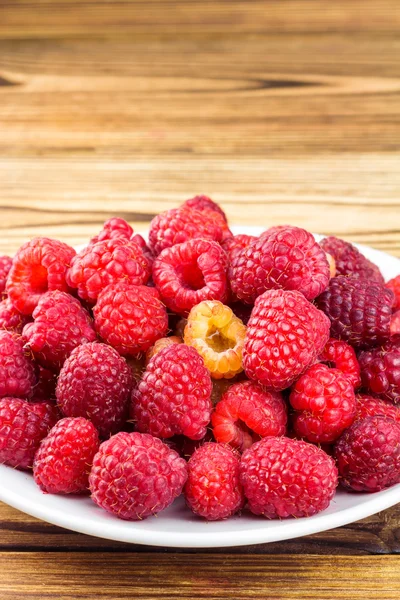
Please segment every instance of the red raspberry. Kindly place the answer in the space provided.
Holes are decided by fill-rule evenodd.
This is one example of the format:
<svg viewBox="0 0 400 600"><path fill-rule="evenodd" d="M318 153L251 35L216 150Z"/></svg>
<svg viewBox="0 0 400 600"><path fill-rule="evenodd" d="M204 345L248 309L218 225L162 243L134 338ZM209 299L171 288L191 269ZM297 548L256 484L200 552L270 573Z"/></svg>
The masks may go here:
<svg viewBox="0 0 400 600"><path fill-rule="evenodd" d="M234 257L242 250L246 248L253 242L259 238L255 236L243 234L239 234L226 239L221 244L225 251L228 255L229 263L231 263Z"/></svg>
<svg viewBox="0 0 400 600"><path fill-rule="evenodd" d="M102 290L111 283L126 282L136 285L146 284L150 274L149 263L136 243L117 238L92 244L83 249L73 260L67 274L68 284L73 288L77 288L79 297L93 304Z"/></svg>
<svg viewBox="0 0 400 600"><path fill-rule="evenodd" d="M34 322L26 325L23 331L23 337L26 343L25 348L31 350L36 360L44 367L56 370L60 368L73 349L82 344L94 341L96 336L90 316L77 300L67 293L59 291L52 291L42 295L33 313Z"/></svg>
<svg viewBox="0 0 400 600"><path fill-rule="evenodd" d="M390 280L384 285L390 289L391 289L394 294L394 303L393 310L396 311L400 309L400 275L399 275Z"/></svg>
<svg viewBox="0 0 400 600"><path fill-rule="evenodd" d="M257 299L247 326L247 331L243 353L243 366L248 377L257 381L269 389L279 391L288 387L310 366L315 362L329 338L329 321L324 314L305 299L304 295L297 291L269 290L263 294Z"/></svg>
<svg viewBox="0 0 400 600"><path fill-rule="evenodd" d="M347 489L359 492L375 492L400 482L400 425L390 418L382 416L375 416L356 421L350 428L346 430L336 443L335 450L335 456L341 479L341 485Z"/></svg>
<svg viewBox="0 0 400 600"><path fill-rule="evenodd" d="M204 300L218 300L224 303L227 299L228 293L227 274L226 276L227 261L226 256L220 245L212 241L201 239L194 239L165 250L156 258L153 267L153 279L162 299L168 308L177 313L186 316L192 307Z"/></svg>
<svg viewBox="0 0 400 600"><path fill-rule="evenodd" d="M216 406L211 419L214 437L218 442L227 443L242 452L261 438L269 436L285 436L287 420L287 406L280 393L276 392L268 392L255 382L245 381L230 386Z"/></svg>
<svg viewBox="0 0 400 600"><path fill-rule="evenodd" d="M150 268L151 270L154 260L154 256L143 237L139 234L136 234L131 237L131 242L133 242L137 244L140 248L141 249L144 256L147 260Z"/></svg>
<svg viewBox="0 0 400 600"><path fill-rule="evenodd" d="M22 338L16 334L6 331L0 331L0 398L8 396L15 397L28 398L32 396L34 386L37 381L36 371L34 366L28 355L24 351Z"/></svg>
<svg viewBox="0 0 400 600"><path fill-rule="evenodd" d="M344 430L353 423L356 413L356 401L353 386L347 377L340 370L321 364L316 364L308 369L297 381L292 388L289 400L296 412L293 419L294 430L297 435L315 443L330 443L337 439Z"/></svg>
<svg viewBox="0 0 400 600"><path fill-rule="evenodd" d="M368 392L395 403L400 403L400 341L398 340L386 344L383 346L364 351L359 354L359 361L361 369L361 376L363 388Z"/></svg>
<svg viewBox="0 0 400 600"><path fill-rule="evenodd" d="M53 494L76 494L88 491L90 469L94 456L99 448L99 439L98 434L93 424L85 418L79 417L62 419L52 428L47 437L43 439L36 454L33 469L34 480L42 491Z"/></svg>
<svg viewBox="0 0 400 600"><path fill-rule="evenodd" d="M102 438L118 431L123 426L127 414L128 402L133 382L133 375L126 362L113 348L104 344L93 342L76 347L62 367L57 383L56 394L58 403L64 415L68 417L82 417L89 418L98 430Z"/></svg>
<svg viewBox="0 0 400 600"><path fill-rule="evenodd" d="M208 212L215 212L219 214L223 218L225 222L227 222L227 218L225 213L219 205L206 195L198 195L194 197L185 201L182 206L184 208L188 208L197 210L201 212L205 211Z"/></svg>
<svg viewBox="0 0 400 600"><path fill-rule="evenodd" d="M375 397L362 394L356 395L357 407L357 412L356 419L358 420L366 417L379 415L388 417L393 419L400 424L400 405L395 405L390 401Z"/></svg>
<svg viewBox="0 0 400 600"><path fill-rule="evenodd" d="M131 415L139 431L152 434L157 437L168 438L176 434L182 434L192 439L202 439L206 433L206 428L210 420L212 406L210 398L212 389L212 385L210 375L203 362L196 350L183 344L176 344L163 349L150 360L137 390L133 391L132 398Z"/></svg>
<svg viewBox="0 0 400 600"><path fill-rule="evenodd" d="M341 371L347 378L355 389L361 385L360 372L360 368L354 349L345 342L331 338L326 345L319 358L322 362L327 362Z"/></svg>
<svg viewBox="0 0 400 600"><path fill-rule="evenodd" d="M2 296L5 291L7 279L10 270L13 262L11 257L7 256L1 256L0 259L0 297Z"/></svg>
<svg viewBox="0 0 400 600"><path fill-rule="evenodd" d="M12 304L10 300L7 298L0 302L0 329L2 329L20 334L21 334L24 326L31 320L30 317L19 312Z"/></svg>
<svg viewBox="0 0 400 600"><path fill-rule="evenodd" d="M181 493L187 478L187 463L179 455L160 440L149 435L138 433L130 433L120 432L101 444L98 452L94 458L89 480L90 489L93 501L99 506L122 519L129 520L141 520L149 516L154 515L168 507Z"/></svg>
<svg viewBox="0 0 400 600"><path fill-rule="evenodd" d="M56 290L68 291L68 286L66 280L66 273L76 253L74 249L60 241L43 237L38 237L22 245L14 258L12 267L8 276L6 289L12 303L18 311L24 314L31 315L44 292Z"/></svg>
<svg viewBox="0 0 400 600"><path fill-rule="evenodd" d="M330 236L323 239L320 244L324 251L330 254L335 259L336 274L363 278L372 281L376 281L382 285L384 280L379 268L369 260L352 244L334 236Z"/></svg>
<svg viewBox="0 0 400 600"><path fill-rule="evenodd" d="M190 509L196 514L210 521L225 519L233 515L244 506L244 496L239 477L240 457L233 449L225 445L209 442L199 447L193 454L188 463L188 478L184 490L186 502Z"/></svg>
<svg viewBox="0 0 400 600"><path fill-rule="evenodd" d="M383 343L389 339L393 297L392 292L376 282L349 276L337 276L332 278L326 291L316 300L317 306L331 319L331 337L344 340L356 347L366 347Z"/></svg>
<svg viewBox="0 0 400 600"><path fill-rule="evenodd" d="M244 249L234 255L229 271L230 282L233 293L240 299L249 304L253 303L258 296L269 289L277 289L296 290L302 292L306 298L311 300L317 296L327 287L330 276L329 265L325 255L311 233L296 227L287 227L268 236L264 236L259 238Z"/></svg>
<svg viewBox="0 0 400 600"><path fill-rule="evenodd" d="M117 217L112 217L104 223L103 228L98 235L94 236L90 241L90 244L94 244L98 242L107 240L120 238L129 241L133 235L134 232L132 228L124 219Z"/></svg>
<svg viewBox="0 0 400 600"><path fill-rule="evenodd" d="M400 310L397 310L397 311L393 313L391 318L390 325L390 333L391 337L398 336L400 335Z"/></svg>
<svg viewBox="0 0 400 600"><path fill-rule="evenodd" d="M244 452L241 462L241 480L250 510L257 515L262 515L268 518L307 517L311 516L327 508L334 495L338 482L338 475L333 459L318 447L303 441L281 437L279 438L265 438L254 444Z"/></svg>
<svg viewBox="0 0 400 600"><path fill-rule="evenodd" d="M4 463L19 469L28 469L32 468L35 454L42 439L47 436L48 432L55 424L59 417L57 407L47 402L30 403L17 398L8 397L0 399L0 464Z"/></svg>
<svg viewBox="0 0 400 600"><path fill-rule="evenodd" d="M132 356L149 349L157 339L165 336L168 328L168 317L165 307L161 302L157 291L153 288L121 282L117 284L112 284L99 293L97 303L93 310L96 330L103 340L112 346L123 356Z"/></svg>
<svg viewBox="0 0 400 600"><path fill-rule="evenodd" d="M174 246L195 238L200 238L220 242L222 239L222 231L220 226L215 221L214 215L209 215L194 209L184 208L172 209L159 214L152 221L150 226L149 237L150 247L155 254L159 254L163 250Z"/></svg>

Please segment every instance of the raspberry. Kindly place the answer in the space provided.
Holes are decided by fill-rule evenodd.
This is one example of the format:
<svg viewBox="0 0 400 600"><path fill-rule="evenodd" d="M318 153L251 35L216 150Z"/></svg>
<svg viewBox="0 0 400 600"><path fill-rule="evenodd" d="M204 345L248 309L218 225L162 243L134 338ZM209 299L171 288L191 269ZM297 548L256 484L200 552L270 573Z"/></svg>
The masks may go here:
<svg viewBox="0 0 400 600"><path fill-rule="evenodd" d="M234 257L242 250L246 248L253 242L259 238L255 236L243 234L239 234L224 240L221 244L223 248L228 255L229 263L231 263Z"/></svg>
<svg viewBox="0 0 400 600"><path fill-rule="evenodd" d="M81 305L78 300L65 292L53 291L42 295L33 313L34 322L26 325L23 331L23 337L26 343L25 348L29 349L41 366L55 370L60 368L73 349L82 344L94 341L96 336L89 314Z"/></svg>
<svg viewBox="0 0 400 600"><path fill-rule="evenodd" d="M42 491L53 494L73 494L87 492L89 483L88 479L93 458L99 447L99 439L98 434L93 424L85 418L80 417L76 418L63 418L52 428L47 437L43 439L36 454L33 469L34 480Z"/></svg>
<svg viewBox="0 0 400 600"><path fill-rule="evenodd" d="M184 490L185 500L190 509L196 514L210 521L228 518L240 510L244 504L244 495L239 479L240 456L228 446L220 444L209 442L196 449L188 463L188 477Z"/></svg>
<svg viewBox="0 0 400 600"><path fill-rule="evenodd" d="M59 414L56 406L46 402L30 403L17 398L8 397L0 399L0 463L4 463L19 469L28 469L32 468L35 454L42 439L47 436L48 432L58 420Z"/></svg>
<svg viewBox="0 0 400 600"><path fill-rule="evenodd" d="M89 480L90 489L93 501L99 506L122 519L129 520L141 520L149 516L154 515L168 507L181 493L187 478L187 462L160 440L146 434L121 432L101 444L98 452L94 458Z"/></svg>
<svg viewBox="0 0 400 600"><path fill-rule="evenodd" d="M311 516L327 508L334 495L338 482L338 475L333 459L318 447L303 441L281 437L279 438L265 438L254 444L243 454L240 468L241 480L250 510L257 515L262 515L268 518L306 517Z"/></svg>
<svg viewBox="0 0 400 600"><path fill-rule="evenodd" d="M356 419L362 419L366 417L379 415L388 417L393 419L400 424L400 406L396 406L390 401L375 397L370 396L363 394L356 395L357 405L357 412Z"/></svg>
<svg viewBox="0 0 400 600"><path fill-rule="evenodd" d="M186 344L195 348L204 360L205 365L210 372L212 377L217 379L224 378L231 378L243 370L242 363L242 353L246 331L246 327L233 313L231 309L218 301L203 301L191 309L184 333L184 340Z"/></svg>
<svg viewBox="0 0 400 600"><path fill-rule="evenodd" d="M0 302L0 329L2 329L20 334L21 334L24 326L31 320L30 317L19 312L12 304L10 300L7 298Z"/></svg>
<svg viewBox="0 0 400 600"><path fill-rule="evenodd" d="M296 411L293 418L294 431L297 435L315 443L330 443L337 439L344 430L353 423L356 413L356 401L353 386L347 377L340 370L321 364L316 364L308 369L297 381L292 388L289 399L292 406Z"/></svg>
<svg viewBox="0 0 400 600"><path fill-rule="evenodd" d="M153 267L153 277L155 285L167 307L176 313L186 316L192 307L204 300L218 300L225 303L228 295L227 273L226 275L227 261L226 256L220 245L212 241L201 239L194 239L165 250L156 258Z"/></svg>
<svg viewBox="0 0 400 600"><path fill-rule="evenodd" d="M11 257L7 256L1 256L0 259L0 297L2 296L5 291L6 287L7 278L13 262Z"/></svg>
<svg viewBox="0 0 400 600"><path fill-rule="evenodd" d="M220 226L215 221L214 215L210 215L190 208L186 208L172 209L164 212L156 216L152 221L150 225L149 238L150 248L155 254L159 254L163 250L174 246L195 238L200 238L220 242L222 239L222 231Z"/></svg>
<svg viewBox="0 0 400 600"><path fill-rule="evenodd" d="M148 262L149 267L151 270L154 260L154 256L143 237L139 234L133 234L130 241L135 243L139 246L142 251L143 255L146 259Z"/></svg>
<svg viewBox="0 0 400 600"><path fill-rule="evenodd" d="M182 344L176 344L163 349L157 353L150 361L139 385L132 395L131 417L135 421L137 429L142 432L151 434L157 437L168 438L176 434L182 434L192 439L200 439L205 436L207 426L210 420L212 406L210 399L212 387L210 375L204 365L203 360L195 349Z"/></svg>
<svg viewBox="0 0 400 600"><path fill-rule="evenodd" d="M363 278L372 281L376 281L382 285L384 280L379 268L369 260L352 244L334 236L330 236L323 239L320 244L324 251L330 254L335 259L336 274Z"/></svg>
<svg viewBox="0 0 400 600"><path fill-rule="evenodd" d="M94 244L98 242L107 240L120 238L129 241L133 235L134 232L132 228L124 219L117 217L113 217L108 220L104 223L103 228L98 235L94 236L90 241L90 244Z"/></svg>
<svg viewBox="0 0 400 600"><path fill-rule="evenodd" d="M302 292L306 298L310 300L316 297L327 287L330 275L328 262L324 252L317 243L311 233L296 227L287 227L268 236L264 235L233 256L229 271L229 279L233 293L240 299L249 304L253 303L258 296L269 289L277 289L296 290Z"/></svg>
<svg viewBox="0 0 400 600"><path fill-rule="evenodd" d="M172 345L177 344L182 344L182 338L175 336L171 336L169 337L164 337L157 340L152 347L147 350L146 355L146 366L153 356L154 356L163 349Z"/></svg>
<svg viewBox="0 0 400 600"><path fill-rule="evenodd" d="M101 337L105 341L117 350L122 356L135 355L144 352L152 346L156 340L164 336L168 328L168 318L166 310L159 298L158 292L153 288L121 282L117 284L111 284L100 293L96 304L93 310L96 331Z"/></svg>
<svg viewBox="0 0 400 600"><path fill-rule="evenodd" d="M281 436L285 434L287 421L287 407L280 393L266 391L257 383L247 381L233 384L223 395L221 400L216 406L212 416L212 424L214 437L218 442L227 443L241 451L246 449L261 438L269 436Z"/></svg>
<svg viewBox="0 0 400 600"><path fill-rule="evenodd" d="M62 367L57 383L56 394L58 403L64 415L68 417L81 417L90 418L102 438L118 431L124 423L127 414L128 402L133 382L132 373L125 361L113 348L104 344L93 342L75 348Z"/></svg>
<svg viewBox="0 0 400 600"><path fill-rule="evenodd" d="M394 301L393 310L396 311L400 309L400 275L399 275L390 280L385 284L387 288L391 289L394 294Z"/></svg>
<svg viewBox="0 0 400 600"><path fill-rule="evenodd" d="M224 220L227 224L227 219L226 215L219 205L215 202L205 195L198 195L194 197L185 201L181 207L186 208L194 209L199 211L214 212L218 213Z"/></svg>
<svg viewBox="0 0 400 600"><path fill-rule="evenodd" d="M356 347L366 347L383 343L389 339L393 296L392 292L376 282L349 276L337 276L331 280L327 289L316 301L317 305L329 318L331 322L331 337L344 340Z"/></svg>
<svg viewBox="0 0 400 600"><path fill-rule="evenodd" d="M347 489L358 492L375 492L400 482L400 424L385 416L372 416L355 422L350 428L346 430L336 443L335 450L335 456L341 480L341 485Z"/></svg>
<svg viewBox="0 0 400 600"><path fill-rule="evenodd" d="M363 388L368 392L395 403L400 403L400 341L393 341L379 347L364 351L359 354L359 361L361 369L361 377Z"/></svg>
<svg viewBox="0 0 400 600"><path fill-rule="evenodd" d="M271 389L279 391L288 387L313 363L321 352L329 338L329 321L324 314L306 300L303 294L295 291L269 290L263 294L257 299L247 326L247 330L243 354L243 365L247 376Z"/></svg>
<svg viewBox="0 0 400 600"><path fill-rule="evenodd" d="M67 280L70 287L77 288L79 297L93 304L102 290L111 283L125 282L135 285L141 285L146 283L150 274L149 263L136 243L117 238L91 244L82 250L73 260L67 274Z"/></svg>
<svg viewBox="0 0 400 600"><path fill-rule="evenodd" d="M6 289L12 303L17 310L24 314L31 315L44 292L56 290L68 291L68 286L66 280L66 273L76 253L74 249L60 241L43 237L38 237L22 245L14 258L12 267L8 276Z"/></svg>
<svg viewBox="0 0 400 600"><path fill-rule="evenodd" d="M354 388L358 388L361 384L360 375L360 368L354 349L345 342L331 338L326 345L319 358L321 361L326 362L340 370L348 379Z"/></svg>
<svg viewBox="0 0 400 600"><path fill-rule="evenodd" d="M390 333L391 337L397 336L400 335L400 310L398 310L392 314L390 324Z"/></svg>
<svg viewBox="0 0 400 600"><path fill-rule="evenodd" d="M24 351L22 338L14 333L6 331L0 331L0 398L9 396L14 397L28 398L32 396L34 386L37 381L36 371L34 366L28 355Z"/></svg>

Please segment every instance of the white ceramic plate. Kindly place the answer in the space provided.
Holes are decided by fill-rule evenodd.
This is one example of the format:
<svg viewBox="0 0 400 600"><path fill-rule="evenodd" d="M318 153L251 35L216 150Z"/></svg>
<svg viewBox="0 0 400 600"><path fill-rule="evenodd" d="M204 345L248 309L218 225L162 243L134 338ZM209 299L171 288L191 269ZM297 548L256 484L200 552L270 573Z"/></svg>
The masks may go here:
<svg viewBox="0 0 400 600"><path fill-rule="evenodd" d="M328 509L321 513L310 518L291 519L279 521L270 521L247 514L221 522L206 523L193 515L184 505L182 498L178 499L173 505L156 517L152 517L140 522L128 522L122 521L99 508L87 497L66 497L43 494L36 486L30 474L18 471L6 466L0 465L0 499L10 505L28 514L56 525L75 531L99 537L126 542L159 546L208 548L213 547L226 547L278 541L303 536L341 526L361 519L393 506L400 501L400 485L375 494L354 494L338 491ZM400 260L384 253L364 246L359 246L363 253L380 267L385 278L388 279L400 273ZM246 227L235 227L233 232L240 233L259 234L264 228Z"/></svg>

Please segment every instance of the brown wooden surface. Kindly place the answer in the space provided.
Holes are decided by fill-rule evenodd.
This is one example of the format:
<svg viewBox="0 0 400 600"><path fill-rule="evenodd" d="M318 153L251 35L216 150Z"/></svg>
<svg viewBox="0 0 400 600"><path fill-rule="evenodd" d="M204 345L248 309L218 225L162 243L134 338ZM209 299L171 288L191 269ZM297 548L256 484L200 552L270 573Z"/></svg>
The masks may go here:
<svg viewBox="0 0 400 600"><path fill-rule="evenodd" d="M288 221L322 233L334 233L400 255L400 6L398 0L340 0L154 1L0 0L0 253L13 253L25 239L41 233L78 244L94 234L109 215L118 214L143 229L153 215L201 191L221 202L232 223L270 225ZM0 598L205 598L399 598L400 506L340 529L281 543L199 553L129 546L65 531L0 504Z"/></svg>

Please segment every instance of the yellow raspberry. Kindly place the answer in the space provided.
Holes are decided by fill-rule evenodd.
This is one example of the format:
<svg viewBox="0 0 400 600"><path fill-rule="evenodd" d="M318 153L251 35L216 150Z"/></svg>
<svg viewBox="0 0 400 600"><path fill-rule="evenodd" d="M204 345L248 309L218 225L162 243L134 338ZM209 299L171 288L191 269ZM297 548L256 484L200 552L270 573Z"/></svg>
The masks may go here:
<svg viewBox="0 0 400 600"><path fill-rule="evenodd" d="M166 337L158 339L154 344L146 353L146 366L151 358L163 349L170 346L174 344L178 344L182 343L182 338L177 336L169 336L171 337Z"/></svg>
<svg viewBox="0 0 400 600"><path fill-rule="evenodd" d="M210 372L212 377L216 379L230 379L243 370L242 363L242 351L246 332L246 328L242 321L236 317L231 309L218 301L203 301L191 309L184 332L184 342L188 345L194 347L202 357L206 366Z"/></svg>

